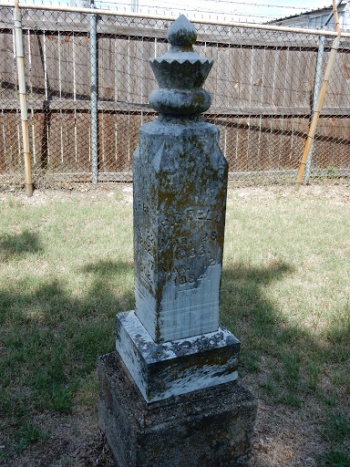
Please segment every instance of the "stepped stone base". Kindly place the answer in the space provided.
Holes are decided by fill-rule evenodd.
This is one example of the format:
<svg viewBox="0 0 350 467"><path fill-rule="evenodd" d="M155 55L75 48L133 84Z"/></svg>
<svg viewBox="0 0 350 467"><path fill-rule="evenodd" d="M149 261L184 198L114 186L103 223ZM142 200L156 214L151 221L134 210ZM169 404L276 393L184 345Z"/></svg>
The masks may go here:
<svg viewBox="0 0 350 467"><path fill-rule="evenodd" d="M133 311L116 314L116 349L141 393L148 403L193 391L233 381L237 379L238 356L240 344L236 337L221 324L217 331L198 336L161 343L155 343Z"/></svg>
<svg viewBox="0 0 350 467"><path fill-rule="evenodd" d="M99 362L100 395L99 404L100 426L106 437L113 454L117 467L179 467L246 466L248 461L257 405L256 399L238 380L149 403L143 397L117 352L113 352L100 357Z"/></svg>

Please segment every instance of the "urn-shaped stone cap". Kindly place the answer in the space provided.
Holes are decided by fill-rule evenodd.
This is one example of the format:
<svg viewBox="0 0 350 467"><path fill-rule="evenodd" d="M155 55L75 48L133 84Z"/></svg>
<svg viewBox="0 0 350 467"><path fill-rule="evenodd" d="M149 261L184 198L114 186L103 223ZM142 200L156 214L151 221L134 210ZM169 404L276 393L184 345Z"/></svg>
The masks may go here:
<svg viewBox="0 0 350 467"><path fill-rule="evenodd" d="M183 14L169 27L167 36L171 46L169 50L162 56L150 59L151 66L160 88L155 90L150 94L150 105L156 110L164 114L177 115L189 115L198 114L205 111L210 107L211 101L210 94L202 88L205 81L213 64L213 60L200 56L193 48L197 35L195 28Z"/></svg>

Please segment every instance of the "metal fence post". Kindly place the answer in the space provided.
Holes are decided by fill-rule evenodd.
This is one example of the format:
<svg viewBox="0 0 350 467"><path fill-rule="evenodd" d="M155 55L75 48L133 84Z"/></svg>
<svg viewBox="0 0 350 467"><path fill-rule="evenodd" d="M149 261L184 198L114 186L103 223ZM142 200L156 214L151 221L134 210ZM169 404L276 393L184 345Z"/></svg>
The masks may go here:
<svg viewBox="0 0 350 467"><path fill-rule="evenodd" d="M18 0L16 0L14 10L15 39L17 67L20 103L22 127L23 147L24 160L25 178L25 187L27 196L31 197L33 193L33 186L31 172L31 158L29 146L29 130L27 106L25 73L24 66L24 53L23 40L22 21L22 17L18 2Z"/></svg>
<svg viewBox="0 0 350 467"><path fill-rule="evenodd" d="M312 104L312 111L311 120L316 110L318 98L321 85L322 77L322 69L324 52L324 48L325 36L319 36L319 44L316 64L314 86ZM314 141L313 139L311 146L306 166L305 178L307 183L308 183L311 173L312 159L313 153Z"/></svg>
<svg viewBox="0 0 350 467"><path fill-rule="evenodd" d="M92 144L91 148L92 154L92 184L97 184L98 180L98 119L97 96L97 16L91 13L90 18L90 78L91 100L91 132ZM94 1L92 0L91 3L91 8L94 8Z"/></svg>

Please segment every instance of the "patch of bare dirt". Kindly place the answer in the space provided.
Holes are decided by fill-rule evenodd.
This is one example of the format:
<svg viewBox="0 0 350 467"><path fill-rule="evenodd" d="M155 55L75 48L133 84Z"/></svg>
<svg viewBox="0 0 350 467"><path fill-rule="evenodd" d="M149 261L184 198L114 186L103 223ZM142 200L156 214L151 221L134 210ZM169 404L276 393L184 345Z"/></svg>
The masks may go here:
<svg viewBox="0 0 350 467"><path fill-rule="evenodd" d="M49 204L50 202L59 200L63 203L71 199L79 199L85 202L91 202L104 200L113 200L119 202L132 203L132 184L119 184L105 183L96 187L88 184L75 185L73 189L37 189L31 198L27 197L24 191L0 191L0 202L11 200L24 205L36 206ZM302 199L318 199L331 200L337 204L350 204L350 181L346 181L323 184L303 186L297 191L294 186L272 186L250 187L236 188L233 182L229 183L228 198L249 199L266 200L280 198L290 198L294 197Z"/></svg>
<svg viewBox="0 0 350 467"><path fill-rule="evenodd" d="M350 204L350 183L348 182L339 183L318 185L303 186L298 190L293 186L277 186L257 187L235 188L233 184L229 184L228 196L233 198L265 200L283 198L315 199L331 200L337 204Z"/></svg>
<svg viewBox="0 0 350 467"><path fill-rule="evenodd" d="M110 451L105 439L93 417L89 414L72 416L52 416L48 413L36 417L33 422L48 434L48 439L41 443L37 443L28 448L21 454L4 463L2 467L61 467L66 466L83 467L98 466L111 467L115 465ZM263 400L259 398L258 413L253 441L253 451L249 467L318 467L317 457L324 449L318 430L317 425L308 415L308 411L292 409L282 406L269 406ZM249 389L255 390L254 385L249 385Z"/></svg>
<svg viewBox="0 0 350 467"><path fill-rule="evenodd" d="M93 417L89 414L66 416L53 416L49 413L36 416L32 421L39 428L49 437L42 442L36 443L24 450L22 454L17 455L10 460L2 464L5 467L36 467L40 466L45 467L61 467L65 466L84 467L96 466L111 467L115 465L110 451L103 435Z"/></svg>
<svg viewBox="0 0 350 467"><path fill-rule="evenodd" d="M277 467L281 466L286 467L311 467L319 465L317 461L319 454L324 451L324 447L318 431L317 423L313 421L306 411L296 410L291 409L284 406L268 406L259 398L258 412L253 443L253 449L250 467Z"/></svg>
<svg viewBox="0 0 350 467"><path fill-rule="evenodd" d="M132 203L132 192L133 194L132 184L106 184L95 186L87 184L77 185L71 189L35 189L32 197L27 197L24 191L16 190L0 191L0 202L10 201L25 206L36 206L45 205L59 201L63 203L73 199L87 203L104 200L110 200L118 202Z"/></svg>

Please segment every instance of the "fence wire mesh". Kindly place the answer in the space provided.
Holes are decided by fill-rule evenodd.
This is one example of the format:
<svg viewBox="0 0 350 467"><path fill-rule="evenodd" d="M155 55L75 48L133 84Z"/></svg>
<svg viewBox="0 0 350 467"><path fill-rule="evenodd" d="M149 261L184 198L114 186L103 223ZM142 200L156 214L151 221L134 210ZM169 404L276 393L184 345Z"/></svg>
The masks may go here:
<svg viewBox="0 0 350 467"><path fill-rule="evenodd" d="M1 108L0 115L0 176L5 173L9 181L13 182L22 171L21 134L21 123L19 109L18 94L17 90L18 86L17 71L15 55L15 43L13 31L14 26L12 13L12 9L6 8L1 10L0 37L0 80L1 84L0 89Z"/></svg>
<svg viewBox="0 0 350 467"><path fill-rule="evenodd" d="M148 95L157 85L148 62L149 58L162 55L168 48L166 33L171 21L163 19L109 15L21 8L31 156L33 179L36 186L62 186L76 182L91 182L93 158L97 158L98 182L132 181L132 155L138 143L138 132L140 125L155 118L156 114L148 105ZM328 61L333 37L311 34L306 31L298 33L228 25L194 23L198 33L196 50L203 55L216 60L205 86L212 95L212 105L203 117L220 128L220 144L229 164L230 178L244 184L292 183L296 181L296 175L325 68ZM304 180L350 175L349 133L350 123L350 39L343 38L340 44ZM15 47L14 8L0 7L0 94L0 175L2 184L22 183L23 171L20 109ZM92 18L96 18L97 126L92 125L93 59L93 43ZM94 140L98 146L94 156Z"/></svg>

